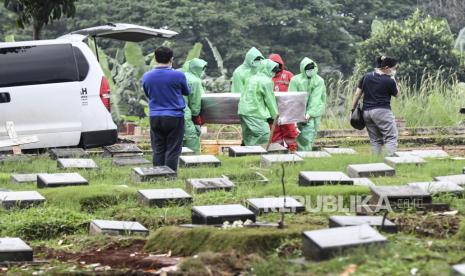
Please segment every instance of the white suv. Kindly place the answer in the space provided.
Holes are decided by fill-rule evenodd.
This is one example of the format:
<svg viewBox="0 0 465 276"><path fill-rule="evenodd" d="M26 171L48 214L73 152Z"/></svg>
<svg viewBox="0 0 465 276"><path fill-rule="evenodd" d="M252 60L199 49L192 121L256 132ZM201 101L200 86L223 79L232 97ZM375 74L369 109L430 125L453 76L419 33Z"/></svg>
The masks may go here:
<svg viewBox="0 0 465 276"><path fill-rule="evenodd" d="M169 38L175 36L177 32L161 29L154 29L136 25L119 23L80 30L53 40L26 41L22 42L0 43L0 141L9 139L5 125L7 121L13 121L18 137L35 135L39 138L39 142L23 145L22 149L30 149L64 147L79 146L85 148L95 147L114 144L117 139L116 125L112 120L110 112L110 91L108 82L96 57L89 47L83 41L89 38L111 38L126 41L138 42L155 37ZM1 152L9 148L0 148Z"/></svg>

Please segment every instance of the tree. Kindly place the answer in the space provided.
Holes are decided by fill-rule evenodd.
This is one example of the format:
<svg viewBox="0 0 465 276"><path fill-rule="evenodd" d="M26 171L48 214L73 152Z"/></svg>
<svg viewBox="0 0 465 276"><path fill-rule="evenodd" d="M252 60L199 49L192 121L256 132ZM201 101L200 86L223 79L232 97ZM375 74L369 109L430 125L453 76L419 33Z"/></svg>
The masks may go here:
<svg viewBox="0 0 465 276"><path fill-rule="evenodd" d="M33 34L33 39L37 40L41 38L41 33L44 26L54 21L59 19L63 16L69 17L73 17L76 10L75 3L78 0L4 0L4 6L9 9L15 12L17 16L16 20L18 27L22 28L26 25L32 24Z"/></svg>
<svg viewBox="0 0 465 276"><path fill-rule="evenodd" d="M382 55L392 56L400 60L400 67L398 71L399 77L409 79L412 84L419 84L423 77L429 75L436 75L441 72L444 76L451 74L461 74L460 63L460 53L454 47L454 39L446 20L438 20L428 16L424 16L418 9L412 16L403 22L391 21L384 22L382 28L378 27L374 28L371 37L358 45L357 58L357 72L361 74L373 68L375 57Z"/></svg>
<svg viewBox="0 0 465 276"><path fill-rule="evenodd" d="M465 1L461 0L417 0L419 8L426 13L436 18L445 18L447 19L453 33L458 33L465 25Z"/></svg>

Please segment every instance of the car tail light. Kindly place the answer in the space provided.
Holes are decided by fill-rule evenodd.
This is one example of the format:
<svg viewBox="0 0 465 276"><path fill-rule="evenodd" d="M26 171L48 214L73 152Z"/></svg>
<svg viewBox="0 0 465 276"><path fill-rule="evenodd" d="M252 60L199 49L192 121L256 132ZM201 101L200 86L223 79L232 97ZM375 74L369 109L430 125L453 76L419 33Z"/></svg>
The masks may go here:
<svg viewBox="0 0 465 276"><path fill-rule="evenodd" d="M102 77L102 79L100 89L100 97L102 101L102 102L109 112L110 110L111 112L110 95L110 88L109 83L106 77Z"/></svg>

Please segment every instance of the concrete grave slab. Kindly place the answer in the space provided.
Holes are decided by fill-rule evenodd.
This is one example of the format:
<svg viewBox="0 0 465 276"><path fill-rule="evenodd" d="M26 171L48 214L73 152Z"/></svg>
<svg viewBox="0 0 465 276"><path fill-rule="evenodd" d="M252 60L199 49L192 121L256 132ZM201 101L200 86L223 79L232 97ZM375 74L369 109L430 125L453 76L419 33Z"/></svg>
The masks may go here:
<svg viewBox="0 0 465 276"><path fill-rule="evenodd" d="M464 188L453 182L443 182L437 181L439 182L420 182L408 183L409 186L411 186L419 188L428 193L433 195L435 194L446 193L450 193L458 195L463 194L464 190Z"/></svg>
<svg viewBox="0 0 465 276"><path fill-rule="evenodd" d="M406 156L415 156L423 158L448 158L449 154L446 152L442 150L413 150L409 151L399 151L394 154L399 157Z"/></svg>
<svg viewBox="0 0 465 276"><path fill-rule="evenodd" d="M42 204L45 202L45 198L41 194L36 191L10 191L8 192L0 192L0 206L6 209L19 208L24 209L22 208L27 208L33 206L37 206Z"/></svg>
<svg viewBox="0 0 465 276"><path fill-rule="evenodd" d="M278 143L271 143L268 148L267 150L265 145L261 147L266 150L269 154L286 154L289 152L287 148Z"/></svg>
<svg viewBox="0 0 465 276"><path fill-rule="evenodd" d="M328 153L324 151L306 151L304 152L300 151L295 153L302 158L328 158L332 156Z"/></svg>
<svg viewBox="0 0 465 276"><path fill-rule="evenodd" d="M182 189L178 188L171 189L156 189L138 190L138 197L140 202L149 206L162 208L168 205L186 205L191 204L193 200L191 195L190 195Z"/></svg>
<svg viewBox="0 0 465 276"><path fill-rule="evenodd" d="M0 238L0 262L33 262L33 251L31 247L27 245L24 241L18 238L3 237L5 238Z"/></svg>
<svg viewBox="0 0 465 276"><path fill-rule="evenodd" d="M146 165L151 164L151 162L143 157L144 156L134 156L132 157L118 157L113 159L113 165L118 166L127 166Z"/></svg>
<svg viewBox="0 0 465 276"><path fill-rule="evenodd" d="M458 264L453 266L452 269L454 274L452 275L456 276L461 275L465 275L465 263L463 264Z"/></svg>
<svg viewBox="0 0 465 276"><path fill-rule="evenodd" d="M294 163L301 162L305 161L302 158L295 154L270 154L268 155L262 155L261 158L261 165L264 166L270 166L275 164L286 163Z"/></svg>
<svg viewBox="0 0 465 276"><path fill-rule="evenodd" d="M329 219L329 228L339 227L354 226L366 224L370 225L371 227L375 227L380 230L387 232L393 233L397 232L397 228L396 224L386 218L385 221L383 216L331 216Z"/></svg>
<svg viewBox="0 0 465 276"><path fill-rule="evenodd" d="M256 215L260 215L260 214L273 212L286 213L297 213L305 211L305 206L294 198L292 197L286 197L286 203L284 203L284 197L269 197L267 198L255 198L247 199L247 205L249 209L253 211Z"/></svg>
<svg viewBox="0 0 465 276"><path fill-rule="evenodd" d="M303 251L304 255L307 259L320 260L328 259L347 249L372 245L382 245L386 243L387 239L371 226L364 224L365 225L332 228L319 230L309 231L304 232L303 236Z"/></svg>
<svg viewBox="0 0 465 276"><path fill-rule="evenodd" d="M439 176L434 178L435 181L446 182L451 182L455 183L460 186L465 186L465 174L461 174L457 175L453 175L443 176Z"/></svg>
<svg viewBox="0 0 465 276"><path fill-rule="evenodd" d="M181 155L193 155L196 153L193 150L187 147L182 147Z"/></svg>
<svg viewBox="0 0 465 276"><path fill-rule="evenodd" d="M38 173L35 173L31 174L12 174L10 178L12 183L34 183L37 181L37 177Z"/></svg>
<svg viewBox="0 0 465 276"><path fill-rule="evenodd" d="M370 188L372 197L370 201L371 203L376 205L380 204L387 205L387 202L389 202L390 207L394 209L407 209L414 208L423 207L424 204L428 204L432 203L432 198L430 194L426 192L419 188L411 186L403 185L405 186L371 186Z"/></svg>
<svg viewBox="0 0 465 276"><path fill-rule="evenodd" d="M173 179L177 177L177 173L173 170L170 168L166 166L159 166L157 167L143 167L133 168L133 176L135 181L138 182L152 182L157 181L161 179Z"/></svg>
<svg viewBox="0 0 465 276"><path fill-rule="evenodd" d="M92 235L102 234L115 235L142 235L144 236L149 234L149 230L138 222L130 221L122 221L100 220L94 220L90 222L89 230L89 234Z"/></svg>
<svg viewBox="0 0 465 276"><path fill-rule="evenodd" d="M384 162L389 165L393 167L395 167L398 165L422 165L426 163L426 162L423 158L416 156L404 156L400 157L385 157Z"/></svg>
<svg viewBox="0 0 465 276"><path fill-rule="evenodd" d="M250 210L243 206L239 204L233 204L229 205L220 205L198 206L194 206L192 209L192 224L222 224L227 221L231 223L240 220L244 222L248 220L255 222L256 220L255 214Z"/></svg>
<svg viewBox="0 0 465 276"><path fill-rule="evenodd" d="M345 174L346 173L335 171L306 171L299 173L299 186L309 186L324 185L328 184L332 185L336 184L345 185L353 185L354 181Z"/></svg>
<svg viewBox="0 0 465 276"><path fill-rule="evenodd" d="M61 159L58 159L57 162L58 168L63 169L98 169L98 167L94 160L90 159L80 159L65 158Z"/></svg>
<svg viewBox="0 0 465 276"><path fill-rule="evenodd" d="M332 155L344 154L349 155L353 155L358 153L353 149L351 148L323 148L324 151Z"/></svg>
<svg viewBox="0 0 465 276"><path fill-rule="evenodd" d="M135 144L114 144L116 145L106 146L104 148L104 153L103 155L107 157L120 157L139 156L137 155L142 156L143 154L142 150Z"/></svg>
<svg viewBox="0 0 465 276"><path fill-rule="evenodd" d="M88 185L88 181L84 178L78 173L54 173L50 174L38 174L37 179L37 184L38 188L47 188L56 187L71 186Z"/></svg>
<svg viewBox="0 0 465 276"><path fill-rule="evenodd" d="M50 149L49 154L51 159L55 160L63 158L85 158L89 156L88 152L81 148L53 148L55 149Z"/></svg>
<svg viewBox="0 0 465 276"><path fill-rule="evenodd" d="M368 187L371 186L375 186L375 183L370 180L369 178L363 177L361 178L350 178L354 181L354 185L357 186L364 186Z"/></svg>
<svg viewBox="0 0 465 276"><path fill-rule="evenodd" d="M359 164L349 165L347 169L348 173L349 176L354 178L361 177L374 177L391 176L395 176L395 169L386 164L382 163L374 163L370 164Z"/></svg>
<svg viewBox="0 0 465 276"><path fill-rule="evenodd" d="M260 146L231 146L229 149L229 157L239 157L253 155L260 155L269 153L262 147Z"/></svg>
<svg viewBox="0 0 465 276"><path fill-rule="evenodd" d="M212 166L216 167L221 166L221 162L219 159L212 155L190 155L188 156L180 156L180 166L185 167L206 166Z"/></svg>
<svg viewBox="0 0 465 276"><path fill-rule="evenodd" d="M221 178L215 178L193 179L187 179L186 182L186 189L191 192L197 193L201 193L211 191L215 191L219 190L230 191L235 187L234 183L230 180L227 178L223 177Z"/></svg>

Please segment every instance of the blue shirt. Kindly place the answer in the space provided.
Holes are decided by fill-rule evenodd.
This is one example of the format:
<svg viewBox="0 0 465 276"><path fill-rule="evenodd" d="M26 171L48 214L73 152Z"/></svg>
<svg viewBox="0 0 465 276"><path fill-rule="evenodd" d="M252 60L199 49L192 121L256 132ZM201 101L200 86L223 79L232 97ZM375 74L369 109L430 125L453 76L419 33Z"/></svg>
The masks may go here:
<svg viewBox="0 0 465 276"><path fill-rule="evenodd" d="M146 72L142 78L142 85L145 93L149 100L150 117L157 116L180 117L184 117L184 109L186 105L184 100L183 95L188 96L190 92L187 83L186 78L183 72L172 69L172 67L160 66L148 72Z"/></svg>
<svg viewBox="0 0 465 276"><path fill-rule="evenodd" d="M359 82L358 86L362 91L364 96L363 99L363 110L370 110L378 108L391 109L391 105L390 104L392 96L397 96L398 93L396 81L388 75L383 74L379 74L375 72L370 72L363 77Z"/></svg>

